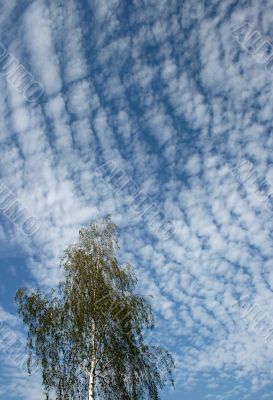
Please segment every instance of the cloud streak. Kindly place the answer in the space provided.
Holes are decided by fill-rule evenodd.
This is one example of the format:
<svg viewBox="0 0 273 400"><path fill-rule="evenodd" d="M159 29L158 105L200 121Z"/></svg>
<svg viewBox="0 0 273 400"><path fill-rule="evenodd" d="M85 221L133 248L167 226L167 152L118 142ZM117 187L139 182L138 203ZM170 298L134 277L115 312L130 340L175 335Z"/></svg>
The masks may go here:
<svg viewBox="0 0 273 400"><path fill-rule="evenodd" d="M41 223L41 228L31 239L23 235L3 218L2 224L4 243L15 242L27 251L28 272L43 289L57 283L62 276L57 264L64 248L77 240L77 229L89 223L98 214L112 214L120 229L121 248L120 259L135 264L144 295L153 295L152 302L156 315L157 339L177 357L177 390L193 389L205 381L210 385L203 392L210 398L242 398L248 393L255 400L270 391L272 351L246 321L234 312L232 304L246 296L270 318L273 290L272 258L273 254L271 210L263 206L256 190L251 190L231 173L233 166L237 175L242 162L247 161L270 186L273 178L272 157L272 76L264 72L264 64L254 61L247 51L242 50L232 35L232 31L249 21L249 25L259 32L263 41L273 37L270 17L273 7L269 1L247 4L231 1L206 3L204 12L192 13L192 2L146 0L142 2L110 1L90 2L36 0L32 2L25 1L20 12L13 1L3 7L0 19L5 27L5 43L9 43L8 49L44 87L45 95L33 106L4 79L0 79L0 132L3 151L0 161L1 181ZM161 240L125 200L113 191L95 171L110 161L136 185L170 221L174 221L175 233L167 240ZM28 385L24 384L25 393L16 398L30 398Z"/></svg>

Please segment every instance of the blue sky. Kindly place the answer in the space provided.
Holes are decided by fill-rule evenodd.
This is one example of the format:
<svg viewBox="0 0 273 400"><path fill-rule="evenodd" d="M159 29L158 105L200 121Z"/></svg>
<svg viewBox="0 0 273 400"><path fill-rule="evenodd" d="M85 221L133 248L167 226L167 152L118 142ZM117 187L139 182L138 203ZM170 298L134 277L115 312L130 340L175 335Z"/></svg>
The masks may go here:
<svg viewBox="0 0 273 400"><path fill-rule="evenodd" d="M62 278L59 262L66 245L76 242L79 228L87 225L99 214L111 213L119 228L121 262L128 261L135 266L142 294L149 295L156 315L155 340L172 352L176 361L176 386L174 391L164 391L162 399L208 400L269 399L273 396L273 346L270 336L273 330L273 213L272 114L273 76L254 40L243 47L243 40L253 35L273 53L272 1L116 0L0 0L0 126L1 146L0 169L0 234L1 248L0 321L23 342L25 335L14 306L15 291L21 285L46 290ZM35 400L43 397L38 375L29 379L7 353L0 334L0 399ZM41 90L41 95L33 99L10 78L11 70L4 72L1 49L14 58L15 66L23 66ZM161 221L171 234L166 236L163 226L154 230L145 213L137 208L125 188L129 181L161 215ZM22 223L14 223L2 203L4 191L19 203L37 227L32 235ZM98 173L104 165L115 165L121 175L110 182L112 172ZM244 26L240 36L236 29ZM258 52L251 50L250 43Z"/></svg>

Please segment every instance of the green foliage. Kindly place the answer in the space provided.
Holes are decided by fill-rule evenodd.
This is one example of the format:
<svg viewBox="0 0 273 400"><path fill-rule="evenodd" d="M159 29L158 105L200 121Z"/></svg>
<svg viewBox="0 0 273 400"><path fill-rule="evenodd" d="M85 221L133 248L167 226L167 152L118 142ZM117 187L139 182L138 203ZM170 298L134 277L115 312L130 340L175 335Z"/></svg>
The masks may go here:
<svg viewBox="0 0 273 400"><path fill-rule="evenodd" d="M78 244L70 247L66 250L61 263L64 270L64 279L57 289L43 295L38 291L30 294L24 287L18 290L16 296L18 311L28 329L29 369L30 374L33 360L41 367L42 376L46 399L53 392L57 400L84 399L118 399L122 400L159 399L158 392L168 381L172 382L173 359L167 351L160 347L146 345L143 334L144 330L153 328L153 317L150 305L145 299L135 293L137 280L130 265L123 267L119 265L115 255L118 247L116 236L116 227L111 221L110 217L106 217L86 228L80 230Z"/></svg>

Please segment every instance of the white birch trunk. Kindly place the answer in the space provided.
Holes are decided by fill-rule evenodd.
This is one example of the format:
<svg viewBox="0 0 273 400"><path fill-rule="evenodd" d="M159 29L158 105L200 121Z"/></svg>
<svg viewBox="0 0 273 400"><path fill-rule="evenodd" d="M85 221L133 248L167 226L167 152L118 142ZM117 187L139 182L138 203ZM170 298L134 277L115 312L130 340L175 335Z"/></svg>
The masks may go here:
<svg viewBox="0 0 273 400"><path fill-rule="evenodd" d="M90 370L89 379L89 387L88 396L88 400L93 400L95 399L94 394L95 379L94 372L94 364L95 364L92 360L91 372Z"/></svg>
<svg viewBox="0 0 273 400"><path fill-rule="evenodd" d="M96 326L94 320L92 323L92 337L93 335L92 344L92 353L91 368L89 374L89 385L88 396L88 400L94 400L95 398L94 390L95 386L95 373L96 361L95 342L95 330Z"/></svg>
<svg viewBox="0 0 273 400"><path fill-rule="evenodd" d="M89 383L88 396L88 400L95 400L95 378L96 358L96 345L95 341L96 327L95 321L92 321L92 353L91 368L89 372ZM94 289L94 302L96 298L96 292ZM98 258L96 267L98 270L98 265L99 257Z"/></svg>

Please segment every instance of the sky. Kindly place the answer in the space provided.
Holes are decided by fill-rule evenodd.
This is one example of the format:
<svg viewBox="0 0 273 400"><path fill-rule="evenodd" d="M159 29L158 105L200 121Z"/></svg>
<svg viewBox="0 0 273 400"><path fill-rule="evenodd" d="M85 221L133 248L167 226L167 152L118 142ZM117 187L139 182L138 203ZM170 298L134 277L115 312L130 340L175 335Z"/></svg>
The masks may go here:
<svg viewBox="0 0 273 400"><path fill-rule="evenodd" d="M273 166L272 162L273 64L270 59L273 54L273 0L247 1L213 0L0 0L0 153L0 231L1 253L0 288L0 400L35 400L43 398L39 374L28 377L23 366L26 331L16 314L14 298L17 287L46 290L57 285L62 277L59 260L68 245L77 242L79 229L90 224L99 215L110 214L117 225L120 243L119 260L133 264L139 280L139 290L150 299L157 320L152 339L169 350L175 359L175 388L162 392L163 400L265 400L273 397Z"/></svg>

